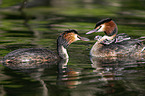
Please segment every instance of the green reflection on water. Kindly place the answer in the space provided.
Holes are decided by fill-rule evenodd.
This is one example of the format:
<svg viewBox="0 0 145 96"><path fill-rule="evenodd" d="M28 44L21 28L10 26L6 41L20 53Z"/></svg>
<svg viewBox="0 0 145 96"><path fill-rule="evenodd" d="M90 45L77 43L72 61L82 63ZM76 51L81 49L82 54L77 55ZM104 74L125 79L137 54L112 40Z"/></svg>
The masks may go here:
<svg viewBox="0 0 145 96"><path fill-rule="evenodd" d="M80 73L75 76L65 77L61 80L62 85L56 85L59 81L57 77L58 73L57 71L57 67L51 69L47 69L43 71L41 76L36 71L35 75L28 74L22 73L18 75L19 71L11 71L0 65L1 84L3 89L9 95L1 95L4 96L8 96L12 95L17 96L33 96L31 95L40 96L46 94L46 87L48 88L48 93L52 96L70 96L70 94L75 96L78 95L85 96L89 95L91 96L98 95L103 96L110 95L110 96L114 95L119 96L126 95L130 95L130 96L143 94L144 85L144 64L135 64L138 62L132 61L135 63L130 66L118 65L121 64L125 64L124 59L122 63L114 61L109 65L104 66L99 71L97 68L93 68L89 57L89 53L90 49L95 42L93 39L96 35L105 35L102 33L88 35L84 34L88 31L93 29L98 21L104 18L112 18L117 24L119 29L119 33L126 33L133 37L133 38L137 38L141 36L145 36L145 16L145 10L141 3L145 2L142 0L104 0L100 1L92 0L53 0L47 0L49 4L44 6L42 5L33 6L29 6L23 10L25 14L25 16L21 14L18 10L21 0L3 0L0 11L0 50L0 56L2 57L13 50L21 48L39 47L46 47L56 52L56 39L62 31L69 29L76 29L81 36L87 37L92 40L87 42L79 41L74 43L69 47L68 52L70 59L68 63L68 67L75 71ZM29 4L35 4L32 0L30 0ZM104 72L104 78L101 72ZM120 67L120 70L115 70ZM40 0L39 0L39 2L45 2ZM127 62L132 63L131 60ZM42 81L46 82L44 85ZM101 61L97 63L103 63ZM120 73L121 75L116 74Z"/></svg>

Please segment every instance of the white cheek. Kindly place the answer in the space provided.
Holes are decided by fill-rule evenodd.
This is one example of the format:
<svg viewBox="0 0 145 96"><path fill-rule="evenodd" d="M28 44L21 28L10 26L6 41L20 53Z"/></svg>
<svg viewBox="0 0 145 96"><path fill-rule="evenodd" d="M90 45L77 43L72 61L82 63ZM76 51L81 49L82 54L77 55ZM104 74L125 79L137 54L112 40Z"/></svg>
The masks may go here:
<svg viewBox="0 0 145 96"><path fill-rule="evenodd" d="M80 40L76 34L75 36L75 41Z"/></svg>

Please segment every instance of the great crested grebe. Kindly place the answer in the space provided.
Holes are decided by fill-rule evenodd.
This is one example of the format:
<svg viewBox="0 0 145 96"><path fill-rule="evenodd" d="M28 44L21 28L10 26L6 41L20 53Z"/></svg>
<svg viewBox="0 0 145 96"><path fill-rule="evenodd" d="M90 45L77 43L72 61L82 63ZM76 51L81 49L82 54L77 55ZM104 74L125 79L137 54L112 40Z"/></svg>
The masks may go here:
<svg viewBox="0 0 145 96"><path fill-rule="evenodd" d="M69 30L64 32L58 37L57 42L57 54L56 54L50 50L42 48L27 48L15 50L9 53L4 57L2 61L6 63L12 63L21 62L19 63L31 61L35 62L39 62L44 61L51 62L56 61L62 59L68 59L69 57L67 53L66 47L67 49L69 45L74 42L78 40L88 41L90 39L84 38L86 37L81 37L79 36L77 31L73 30Z"/></svg>
<svg viewBox="0 0 145 96"><path fill-rule="evenodd" d="M103 36L96 36L95 39L97 39L97 42L95 43L90 51L90 55L92 56L99 57L116 56L127 56L131 55L129 56L143 55L145 52L145 47L143 43L141 42L144 41L145 41L145 37L141 37L137 39L131 39L127 34L123 33L117 35L118 31L117 25L116 24L112 19L108 18L106 19L104 19L100 21L96 24L95 29L86 33L86 34L90 34L94 32L103 32L106 34L102 37Z"/></svg>

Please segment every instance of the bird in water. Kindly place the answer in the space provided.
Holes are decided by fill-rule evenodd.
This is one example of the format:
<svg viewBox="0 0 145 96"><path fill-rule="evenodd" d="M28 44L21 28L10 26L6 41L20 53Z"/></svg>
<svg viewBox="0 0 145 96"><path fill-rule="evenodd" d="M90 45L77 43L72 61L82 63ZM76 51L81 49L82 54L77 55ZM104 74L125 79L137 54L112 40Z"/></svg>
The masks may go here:
<svg viewBox="0 0 145 96"><path fill-rule="evenodd" d="M90 51L90 55L93 56L97 57L101 57L118 56L140 56L144 54L145 54L145 47L142 41L145 41L145 37L141 37L136 39L133 39L126 34L125 33L117 34L118 33L118 29L116 24L112 19L108 18L104 19L98 22L97 23L94 29L86 33L86 34L90 34L94 32L103 32L106 34L103 36L96 36L95 39L96 40L98 41L95 43Z"/></svg>
<svg viewBox="0 0 145 96"><path fill-rule="evenodd" d="M4 62L6 66L14 66L18 68L18 66L21 67L26 67L30 68L34 63L42 63L39 65L44 64L41 62L49 62L47 63L59 61L61 59L68 59L69 57L66 49L67 49L70 44L78 40L88 41L90 39L88 39L84 37L79 36L77 31L75 30L68 30L66 31L65 31L61 34L60 35L57 39L57 54L50 50L43 48L28 48L18 49L13 51L9 53L4 57L2 61ZM30 63L25 63L25 62L29 62Z"/></svg>

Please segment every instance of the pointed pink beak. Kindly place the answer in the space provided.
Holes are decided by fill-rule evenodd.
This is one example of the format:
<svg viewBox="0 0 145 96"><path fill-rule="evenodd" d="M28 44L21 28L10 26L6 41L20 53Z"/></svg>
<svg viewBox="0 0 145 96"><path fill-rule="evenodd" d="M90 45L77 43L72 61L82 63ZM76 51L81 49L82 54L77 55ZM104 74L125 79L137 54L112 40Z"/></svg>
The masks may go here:
<svg viewBox="0 0 145 96"><path fill-rule="evenodd" d="M90 31L85 34L90 34L98 31L98 29L94 29Z"/></svg>

